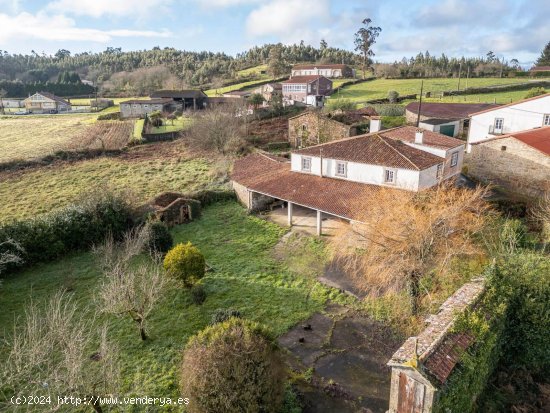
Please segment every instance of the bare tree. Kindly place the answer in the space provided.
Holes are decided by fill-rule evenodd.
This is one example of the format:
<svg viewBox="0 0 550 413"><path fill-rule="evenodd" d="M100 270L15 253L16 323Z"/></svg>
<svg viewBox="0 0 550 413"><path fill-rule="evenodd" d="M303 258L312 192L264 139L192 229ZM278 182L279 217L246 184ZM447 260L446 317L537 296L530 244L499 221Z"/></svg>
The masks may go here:
<svg viewBox="0 0 550 413"><path fill-rule="evenodd" d="M160 264L159 259L134 264L134 258L144 251L149 235L146 227L127 233L123 241L118 245L112 237L108 237L103 245L95 248L95 252L99 255L104 273L104 278L99 291L100 306L103 312L121 316L128 316L136 323L142 340L147 340L146 321L161 297L167 282Z"/></svg>
<svg viewBox="0 0 550 413"><path fill-rule="evenodd" d="M103 411L100 398L110 395L118 388L119 371L117 357L118 349L108 341L106 327L97 328L93 317L81 309L68 297L62 293L56 293L41 310L34 302L27 309L23 320L14 327L14 333L5 341L5 351L7 358L0 366L0 391L4 392L2 399L9 404L9 411L53 411L59 409L58 398L67 396L86 397L90 406L98 413ZM11 397L29 397L30 395L41 397L45 404L10 404Z"/></svg>
<svg viewBox="0 0 550 413"><path fill-rule="evenodd" d="M486 224L485 215L490 209L484 199L487 189L480 188L473 190L459 189L446 184L437 188L417 193L413 192L392 190L383 188L362 198L361 202L353 206L353 214L358 224L344 228L331 242L335 257L356 280L359 287L372 294L379 294L388 291L408 290L411 300L411 312L416 315L421 294L419 290L421 277L433 271L438 271L445 267L453 257L479 253L479 249L474 241L474 236L482 230Z"/></svg>
<svg viewBox="0 0 550 413"><path fill-rule="evenodd" d="M20 243L15 240L9 238L4 241L0 242L0 272L1 274L6 265L11 264L17 264L22 263L23 259L20 257L24 254L24 250Z"/></svg>
<svg viewBox="0 0 550 413"><path fill-rule="evenodd" d="M543 194L539 199L535 206L530 210L531 217L536 224L540 229L542 240L545 246L550 245L550 191Z"/></svg>

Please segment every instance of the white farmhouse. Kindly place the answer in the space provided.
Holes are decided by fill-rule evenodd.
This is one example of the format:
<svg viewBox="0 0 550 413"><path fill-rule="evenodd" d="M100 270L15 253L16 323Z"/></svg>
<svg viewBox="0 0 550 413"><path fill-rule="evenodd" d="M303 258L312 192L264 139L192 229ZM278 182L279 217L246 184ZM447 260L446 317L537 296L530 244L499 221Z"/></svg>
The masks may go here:
<svg viewBox="0 0 550 413"><path fill-rule="evenodd" d="M303 207L317 212L317 232L321 234L322 216L327 215L353 221L352 202L369 192L376 191L383 187L399 190L418 191L432 187L460 173L464 150L464 143L457 139L433 132L419 130L414 127L406 126L342 139L298 150L292 152L290 161L265 154L254 154L235 162L231 178L238 197L250 210L260 210L277 201L288 206L289 225L292 225L292 205Z"/></svg>
<svg viewBox="0 0 550 413"><path fill-rule="evenodd" d="M503 135L550 125L550 93L528 99L494 108L485 110L471 114L467 148L469 153L471 149L471 144Z"/></svg>

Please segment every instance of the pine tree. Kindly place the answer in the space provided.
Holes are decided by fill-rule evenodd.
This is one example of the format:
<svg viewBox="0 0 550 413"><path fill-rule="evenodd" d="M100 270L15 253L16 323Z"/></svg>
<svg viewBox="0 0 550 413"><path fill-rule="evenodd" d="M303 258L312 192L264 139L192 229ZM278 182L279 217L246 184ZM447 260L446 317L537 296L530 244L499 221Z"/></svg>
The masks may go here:
<svg viewBox="0 0 550 413"><path fill-rule="evenodd" d="M550 66L550 42L548 42L545 47L541 53L541 55L537 61L536 60L535 66Z"/></svg>

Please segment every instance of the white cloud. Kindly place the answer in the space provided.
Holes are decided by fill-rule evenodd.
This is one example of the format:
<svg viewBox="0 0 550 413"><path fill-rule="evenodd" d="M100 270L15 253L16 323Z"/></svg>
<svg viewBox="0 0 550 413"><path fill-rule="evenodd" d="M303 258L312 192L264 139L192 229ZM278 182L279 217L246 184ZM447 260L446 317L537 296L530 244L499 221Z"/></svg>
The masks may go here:
<svg viewBox="0 0 550 413"><path fill-rule="evenodd" d="M10 12L11 13L16 13L19 11L20 7L20 0L0 0L0 9L6 10Z"/></svg>
<svg viewBox="0 0 550 413"><path fill-rule="evenodd" d="M115 37L168 37L172 35L168 30L157 31L117 29L113 30L102 30L98 29L77 27L74 20L62 15L50 15L40 12L35 15L25 12L14 16L10 16L6 14L0 14L0 44L7 44L11 41L21 38L30 39L36 39L50 41L85 41L103 43L109 42Z"/></svg>
<svg viewBox="0 0 550 413"><path fill-rule="evenodd" d="M55 11L64 14L68 14L80 16L90 16L96 18L104 16L111 16L124 17L131 16L144 17L153 13L157 13L166 12L168 7L172 2L172 0L149 0L145 1L125 0L76 0L56 0L48 4L47 9Z"/></svg>
<svg viewBox="0 0 550 413"><path fill-rule="evenodd" d="M206 2L201 0L197 1L206 8L218 7L220 8L238 6L257 3L261 0L210 0Z"/></svg>
<svg viewBox="0 0 550 413"><path fill-rule="evenodd" d="M328 0L273 0L268 3L261 6L251 12L247 18L246 25L246 30L248 34L255 37L276 36L284 42L296 42L302 40L309 42L317 41L320 37L319 31L315 28L318 23L328 23L331 18Z"/></svg>

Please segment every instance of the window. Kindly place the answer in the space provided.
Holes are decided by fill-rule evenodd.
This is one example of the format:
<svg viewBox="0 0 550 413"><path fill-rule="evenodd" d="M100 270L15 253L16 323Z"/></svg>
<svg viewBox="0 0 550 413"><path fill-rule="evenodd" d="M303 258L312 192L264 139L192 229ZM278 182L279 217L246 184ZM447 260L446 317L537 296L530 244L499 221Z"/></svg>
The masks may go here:
<svg viewBox="0 0 550 413"><path fill-rule="evenodd" d="M543 126L550 126L550 114L545 114L543 120Z"/></svg>
<svg viewBox="0 0 550 413"><path fill-rule="evenodd" d="M304 124L302 126L302 131L307 131L307 126L308 125Z"/></svg>
<svg viewBox="0 0 550 413"><path fill-rule="evenodd" d="M507 150L507 146L501 146L501 151L506 151Z"/></svg>
<svg viewBox="0 0 550 413"><path fill-rule="evenodd" d="M438 179L442 177L443 167L444 166L442 163L437 165L436 178Z"/></svg>
<svg viewBox="0 0 550 413"><path fill-rule="evenodd" d="M302 171L310 172L311 170L311 158L307 157L302 157L302 161L301 165L302 167Z"/></svg>
<svg viewBox="0 0 550 413"><path fill-rule="evenodd" d="M453 167L457 165L458 163L459 152L453 152L451 156L451 161L450 166Z"/></svg>
<svg viewBox="0 0 550 413"><path fill-rule="evenodd" d="M384 172L384 182L387 183L395 183L396 179L396 175L397 171L392 169L386 169Z"/></svg>
<svg viewBox="0 0 550 413"><path fill-rule="evenodd" d="M345 177L347 176L347 163L345 162L336 161L336 176Z"/></svg>
<svg viewBox="0 0 550 413"><path fill-rule="evenodd" d="M502 118L495 118L494 124L494 128L495 132L500 131L502 131L503 127L503 123L504 119Z"/></svg>

